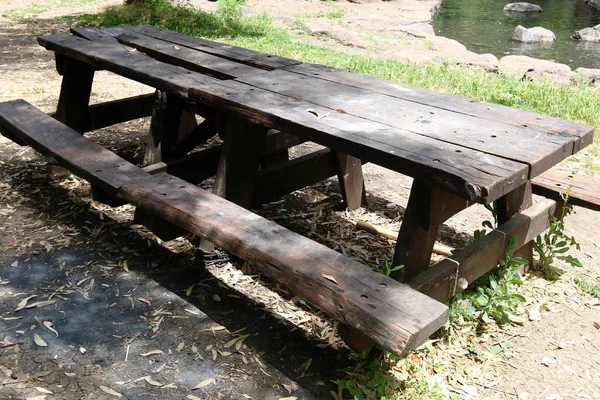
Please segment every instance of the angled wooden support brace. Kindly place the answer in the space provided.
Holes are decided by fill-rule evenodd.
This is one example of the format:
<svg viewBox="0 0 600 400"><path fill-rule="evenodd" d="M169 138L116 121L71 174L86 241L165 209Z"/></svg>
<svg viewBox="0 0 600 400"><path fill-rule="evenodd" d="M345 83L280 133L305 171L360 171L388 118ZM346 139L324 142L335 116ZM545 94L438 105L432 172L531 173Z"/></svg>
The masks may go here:
<svg viewBox="0 0 600 400"><path fill-rule="evenodd" d="M336 160L338 171L337 171L339 183L343 199L346 206L349 210L354 210L367 205L366 195L363 175L362 170L362 163L360 159L337 151L333 151Z"/></svg>
<svg viewBox="0 0 600 400"><path fill-rule="evenodd" d="M404 265L402 269L392 272L391 277L404 282L410 280L422 272L428 269L431 256L440 225L457 213L468 207L469 201L439 189L419 180L414 179L408 203L397 241L393 261L394 266Z"/></svg>
<svg viewBox="0 0 600 400"><path fill-rule="evenodd" d="M439 301L445 301L464 289L475 280L497 266L499 261L506 255L510 236L514 236L515 244L513 254L548 229L556 206L556 202L548 199L543 200L522 212L503 224L497 229L489 233L483 238L462 249L451 257L441 261L408 282L409 286L422 292Z"/></svg>

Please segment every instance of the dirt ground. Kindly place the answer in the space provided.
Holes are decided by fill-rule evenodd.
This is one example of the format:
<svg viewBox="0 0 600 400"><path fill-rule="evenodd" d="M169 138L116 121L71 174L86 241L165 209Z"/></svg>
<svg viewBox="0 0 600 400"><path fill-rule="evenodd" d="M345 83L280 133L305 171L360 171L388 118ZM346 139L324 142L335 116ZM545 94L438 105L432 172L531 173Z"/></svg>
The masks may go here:
<svg viewBox="0 0 600 400"><path fill-rule="evenodd" d="M187 399L330 399L338 388L332 381L345 376L341 371L357 362L335 334L336 322L328 320L285 289L256 275L250 265L222 260L204 267L197 259L192 236L163 243L133 221L132 206L113 208L91 201L88 183L74 177L50 181L45 174L45 161L31 149L21 148L0 136L0 398L114 399L116 393L128 399L164 398ZM409 371L424 382L440 386L443 395L469 399L538 399L600 398L600 332L593 323L600 322L600 304L572 283L576 275L599 281L600 239L597 213L579 208L567 222L567 232L579 240L582 249L574 254L584 262L584 268L565 267L562 279L554 283L532 273L521 291L529 300L518 313L525 316L540 314L521 326L501 327L491 324L478 330L467 329L418 352L394 371L401 378ZM334 179L295 193L258 211L286 226L369 265L382 265L390 256L394 243L353 229L358 219L395 229L401 220L411 184L411 179L368 164L364 169L370 206L352 213L340 210L340 192ZM47 112L55 109L60 83L52 55L36 44L36 35L69 30L67 25L52 18L73 11L56 7L29 23L0 18L0 101L23 98ZM149 120L139 120L95 132L90 137L133 162L140 160ZM102 72L97 74L92 95L94 102L150 92L150 88ZM471 234L489 214L481 207L473 207L448 221L439 240L450 245L459 245L460 237ZM280 17L300 12L297 0L285 0L269 4L250 0L249 9L273 8ZM382 7L393 7L394 2L347 6L363 6L360 16L364 21L382 19ZM324 7L345 7L345 3L311 2L310 12L324 12ZM494 356L489 348L510 339L514 346ZM0 13L28 3L12 1L0 3ZM95 1L86 12L121 1ZM386 9L385 18L395 17Z"/></svg>

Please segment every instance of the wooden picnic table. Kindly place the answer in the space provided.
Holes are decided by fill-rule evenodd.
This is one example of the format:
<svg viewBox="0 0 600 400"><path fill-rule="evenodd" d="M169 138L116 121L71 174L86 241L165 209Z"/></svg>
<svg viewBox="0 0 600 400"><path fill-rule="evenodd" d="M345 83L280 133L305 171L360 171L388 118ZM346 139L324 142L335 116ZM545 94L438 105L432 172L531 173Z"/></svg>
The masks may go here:
<svg viewBox="0 0 600 400"><path fill-rule="evenodd" d="M117 196L152 211L157 228L163 219L200 233L252 258L252 242L270 262L259 259L274 276L307 295L318 279L313 277L308 286L293 280L273 265L292 263L287 254L249 234L242 237L222 226L223 233L215 233L215 226L202 227L188 219L203 217L191 207L194 191L185 184L178 184L188 197L164 204L159 199L177 191L174 175L194 184L216 174L214 193L246 208L337 175L345 203L352 210L366 201L361 165L370 162L414 178L392 265L405 265L391 277L442 302L494 267L506 252L510 234L523 255L531 260L531 240L547 228L556 203L549 200L533 205L531 180L592 142L593 127L524 111L420 89L350 72L244 49L147 26L108 28L74 28L71 35L53 35L38 37L39 44L55 52L58 72L64 76L55 119L81 133L140 117L153 115L142 175L132 165L117 165L118 177L112 178L94 164L84 166L68 160L71 150L61 150L59 158L91 180L101 182L96 195ZM475 203L496 203L499 226L482 240L431 267L430 258L439 227L452 216ZM106 70L155 88L155 93L89 106L94 71ZM290 160L287 148L308 140L327 147L323 150ZM408 345L396 346L375 328L353 327L400 353ZM367 287L379 293L381 288L393 286L412 299L418 298L403 285L379 284L369 276ZM435 317L413 329L428 332L438 324L443 312L429 305ZM223 144L200 152L189 152L218 133ZM333 314L344 308L316 295L312 300ZM25 129L14 128L25 122L12 121L2 133L19 139ZM44 152L51 143L45 138L31 141ZM276 229L267 224L262 232L273 241ZM151 186L145 175L167 171L171 178L158 174ZM346 275L335 278L329 272L322 275L337 285ZM194 115L201 115L205 120L196 126ZM91 153L100 151L83 141ZM291 247L289 251L297 256L301 250ZM357 302L369 298L363 291ZM147 183L135 188L136 179ZM223 202L215 206L230 209ZM249 229L246 224L236 229Z"/></svg>
<svg viewBox="0 0 600 400"><path fill-rule="evenodd" d="M497 203L500 224L532 204L530 180L590 143L593 137L592 127L510 108L415 88L350 72L266 54L146 26L100 29L74 28L74 36L58 35L39 37L40 44L56 53L64 79L57 114L60 119L76 129L91 123L86 111L94 70L104 69L149 85L166 94L161 110L155 110L154 136L156 143L177 141L181 110L186 108L207 117L205 132L191 131L199 140L190 140L194 145L219 132L225 141L219 157L216 191L224 197L244 206L251 205L253 195L266 201L275 176L288 176L288 182L304 178L299 184L304 186L338 173L344 197L349 208L355 208L364 202L364 186L360 169L361 162L371 162L415 178L400 232L393 265L406 265L395 277L407 281L428 268L432 248L440 224L472 203ZM293 135L298 141L313 141L331 149L295 163L293 169L280 168L266 178L260 171L269 128ZM153 161L169 157L167 146L163 146L163 156L154 156ZM314 164L326 154L328 163ZM290 183L289 191L299 187Z"/></svg>

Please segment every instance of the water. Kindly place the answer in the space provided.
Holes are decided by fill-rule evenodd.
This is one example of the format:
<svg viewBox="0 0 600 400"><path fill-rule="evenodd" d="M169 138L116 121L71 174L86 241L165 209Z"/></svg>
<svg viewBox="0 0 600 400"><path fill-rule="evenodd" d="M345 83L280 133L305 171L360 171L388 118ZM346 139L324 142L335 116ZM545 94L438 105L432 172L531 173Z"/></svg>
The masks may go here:
<svg viewBox="0 0 600 400"><path fill-rule="evenodd" d="M588 6L581 0L541 0L529 1L530 3L540 5L544 11L536 14L507 15L502 8L511 1L485 0L446 0L433 24L436 34L456 40L465 45L470 50L477 53L490 53L500 58L506 55L523 55L567 64L574 69L578 67L600 68L600 43L576 41L570 37L575 30L600 25L600 12ZM550 44L526 44L512 41L511 36L517 24L527 28L541 26L554 32L557 40Z"/></svg>

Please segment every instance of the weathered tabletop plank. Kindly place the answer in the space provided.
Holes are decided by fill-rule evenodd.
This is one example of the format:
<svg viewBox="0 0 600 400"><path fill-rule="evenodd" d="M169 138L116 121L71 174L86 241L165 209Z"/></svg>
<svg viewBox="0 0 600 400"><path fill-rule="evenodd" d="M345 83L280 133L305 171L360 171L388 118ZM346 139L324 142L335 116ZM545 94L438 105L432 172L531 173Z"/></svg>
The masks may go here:
<svg viewBox="0 0 600 400"><path fill-rule="evenodd" d="M144 34L159 39L170 42L176 45L183 46L207 53L216 55L238 62L249 65L268 70L287 67L294 65L300 64L300 61L278 56L267 54L260 52L195 37L188 36L154 27L150 25L136 26L128 27L128 31Z"/></svg>
<svg viewBox="0 0 600 400"><path fill-rule="evenodd" d="M285 70L334 82L341 83L348 86L365 89L375 92L421 104L427 105L479 118L485 121L491 120L508 123L518 127L532 127L550 134L562 136L575 136L580 139L575 143L575 152L592 143L594 128L586 124L576 123L510 107L479 101L444 93L421 89L345 70L337 69L317 64L302 63L294 66L286 67Z"/></svg>
<svg viewBox="0 0 600 400"><path fill-rule="evenodd" d="M422 135L527 164L531 166L531 176L537 176L573 153L573 144L578 138L574 136L551 135L531 127L517 127L508 123L491 120L482 121L482 119L427 105L413 102L364 89L353 87L323 79L278 70L235 79L241 82L289 96L294 96L319 105L330 108L332 112L342 109L347 113L371 121L403 129Z"/></svg>
<svg viewBox="0 0 600 400"><path fill-rule="evenodd" d="M115 37L119 42L135 48L140 51L160 61L185 68L189 70L203 73L221 79L228 79L265 72L264 70L217 56L186 47L180 47L168 42L141 34L137 33L125 33Z"/></svg>
<svg viewBox="0 0 600 400"><path fill-rule="evenodd" d="M365 160L375 160L385 167L413 176L418 175L434 185L473 201L492 201L527 181L527 165L448 143L339 112L330 113L330 109L291 97L270 92L231 80L220 80L155 60L138 52L131 52L119 45L100 43L69 36L41 36L38 42L48 49L85 62L99 69L105 69L168 92L175 92L185 97L187 88L193 88L194 99L205 105L240 115L259 125L284 131L307 140L312 140Z"/></svg>

